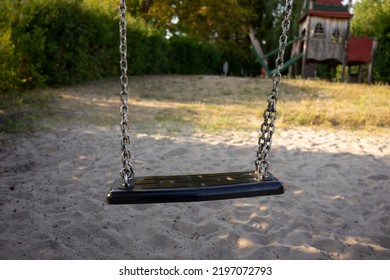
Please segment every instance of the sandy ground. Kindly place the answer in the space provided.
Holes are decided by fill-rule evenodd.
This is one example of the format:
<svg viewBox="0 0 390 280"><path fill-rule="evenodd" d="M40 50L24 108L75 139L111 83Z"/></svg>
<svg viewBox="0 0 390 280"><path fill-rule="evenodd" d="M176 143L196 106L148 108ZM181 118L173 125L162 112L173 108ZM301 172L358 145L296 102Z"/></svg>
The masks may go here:
<svg viewBox="0 0 390 280"><path fill-rule="evenodd" d="M308 129L279 130L275 137L270 157L272 173L285 183L286 193L280 196L274 196L203 202L143 205L107 205L105 195L111 182L117 177L120 168L118 127L92 125L40 132L30 135L0 134L0 259L390 259L390 141L387 137L373 136L357 136L348 132L331 132ZM160 175L251 170L256 150L257 133L228 133L224 135L148 134L132 131L133 164L137 175Z"/></svg>

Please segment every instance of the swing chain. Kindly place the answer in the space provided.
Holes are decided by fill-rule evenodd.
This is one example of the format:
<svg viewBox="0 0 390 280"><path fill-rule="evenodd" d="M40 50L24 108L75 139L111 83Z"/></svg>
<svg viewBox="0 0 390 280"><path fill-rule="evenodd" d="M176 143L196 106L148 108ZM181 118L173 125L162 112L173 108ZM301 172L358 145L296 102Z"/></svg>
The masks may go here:
<svg viewBox="0 0 390 280"><path fill-rule="evenodd" d="M127 37L126 8L125 0L121 0L119 7L119 17L120 45L119 49L120 53L120 63L121 75L120 79L121 85L120 99L122 104L120 108L120 113L122 118L120 125L122 136L121 142L122 154L122 160L123 168L120 173L121 177L123 178L125 187L131 187L131 182L134 177L134 173L133 168L130 162L131 156L130 147L130 138L128 132L129 128L128 113L128 94L127 89L128 85L127 68Z"/></svg>
<svg viewBox="0 0 390 280"><path fill-rule="evenodd" d="M257 179L262 181L267 179L269 166L268 157L272 142L272 137L275 131L275 120L277 116L276 103L277 105L277 96L279 89L278 87L281 79L281 68L284 63L284 54L288 36L287 33L290 27L290 22L289 18L292 12L293 0L286 0L284 18L281 25L282 29L282 34L279 38L279 45L278 54L275 62L276 64L276 70L273 76L272 81L273 85L270 96L268 98L268 105L263 114L264 120L260 128L261 133L258 140L257 158L255 162L256 172Z"/></svg>

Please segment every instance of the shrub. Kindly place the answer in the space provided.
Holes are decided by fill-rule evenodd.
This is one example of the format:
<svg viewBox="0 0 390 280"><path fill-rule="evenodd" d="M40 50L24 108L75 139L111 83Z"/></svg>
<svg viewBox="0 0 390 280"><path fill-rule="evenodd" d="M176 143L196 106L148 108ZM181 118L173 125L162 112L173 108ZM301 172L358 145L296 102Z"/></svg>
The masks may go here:
<svg viewBox="0 0 390 280"><path fill-rule="evenodd" d="M8 29L4 28L0 31L0 92L13 91L17 90L18 86L18 81L17 64L15 60L14 47L13 43L11 41L11 27L6 28Z"/></svg>
<svg viewBox="0 0 390 280"><path fill-rule="evenodd" d="M70 84L103 77L119 75L119 30L118 26L117 1L109 0L40 0L20 1L4 0L0 12L0 92L4 92L21 89L29 89ZM140 19L135 19L128 16L128 54L129 74L153 74L164 73L207 74L219 72L218 65L222 65L220 52L212 43L202 43L184 36L175 36L169 40L165 38L165 30L159 30L145 23Z"/></svg>
<svg viewBox="0 0 390 280"><path fill-rule="evenodd" d="M113 40L115 33L114 23L111 17L96 9L84 9L81 1L71 0L43 1L35 0L21 7L21 16L18 22L14 24L15 34L14 39L21 66L21 72L28 87L32 88L46 85L58 85L72 83L103 76L107 73L111 73L114 69L110 62L115 44Z"/></svg>
<svg viewBox="0 0 390 280"><path fill-rule="evenodd" d="M192 74L213 74L218 73L218 66L222 65L220 52L213 44L204 42L199 42L184 36L175 36L170 39L169 60L169 70L171 73Z"/></svg>

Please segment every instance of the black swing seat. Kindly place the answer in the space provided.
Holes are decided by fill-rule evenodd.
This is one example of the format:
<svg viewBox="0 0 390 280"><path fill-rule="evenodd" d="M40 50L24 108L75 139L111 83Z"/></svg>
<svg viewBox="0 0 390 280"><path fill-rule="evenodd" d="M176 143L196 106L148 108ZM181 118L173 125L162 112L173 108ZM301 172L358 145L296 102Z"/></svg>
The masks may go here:
<svg viewBox="0 0 390 280"><path fill-rule="evenodd" d="M113 184L107 195L107 202L111 204L127 204L160 203L183 202L215 200L238 198L260 196L275 195L284 193L284 187L282 183L270 173L265 181L256 180L254 172L239 172L191 175L163 176L134 177L131 187L125 187L123 183L123 179L117 179Z"/></svg>

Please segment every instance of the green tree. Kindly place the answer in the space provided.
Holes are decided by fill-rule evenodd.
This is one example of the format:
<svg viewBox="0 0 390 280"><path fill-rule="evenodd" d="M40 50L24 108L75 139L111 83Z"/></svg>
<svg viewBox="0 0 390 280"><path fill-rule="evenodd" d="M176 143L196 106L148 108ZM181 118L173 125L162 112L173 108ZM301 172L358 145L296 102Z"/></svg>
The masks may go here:
<svg viewBox="0 0 390 280"><path fill-rule="evenodd" d="M354 17L351 24L352 34L363 36L364 35L378 38L378 48L375 56L374 69L374 79L377 81L382 81L388 83L390 82L390 0L362 0L354 5Z"/></svg>
<svg viewBox="0 0 390 280"><path fill-rule="evenodd" d="M235 0L228 0L224 1L214 0L141 0L128 0L130 13L136 17L140 16L148 23L152 24L159 28L167 29L173 34L185 34L191 37L209 41L217 41L235 39L241 36L242 33L246 33L249 20L257 17L250 8L240 6L239 1Z"/></svg>
<svg viewBox="0 0 390 280"><path fill-rule="evenodd" d="M201 42L207 42L215 44L222 53L221 62L227 59L230 63L230 70L239 73L243 61L247 59L250 54L247 36L250 21L256 17L254 11L249 7L242 7L239 0L229 0L223 1L211 0L128 0L128 4L133 5L129 10L134 17L142 17L147 24L151 24L158 28L166 31L167 35L181 37L185 36Z"/></svg>
<svg viewBox="0 0 390 280"><path fill-rule="evenodd" d="M264 0L227 0L225 1L213 0L127 0L130 12L135 17L142 17L146 22L166 31L171 36L187 36L202 41L214 42L223 53L222 59L230 62L230 69L237 73L239 73L241 67L257 67L254 57L249 48L250 44L248 37L248 33L249 29L253 29L260 40L263 43L264 51L268 52L278 47L278 39L280 35L280 25L283 18L283 6L286 0L276 0L272 1ZM295 5L294 10L294 17L292 20L292 27L289 36L290 38L296 31L300 8L301 4L299 0ZM272 67L273 62L271 58L271 66Z"/></svg>

